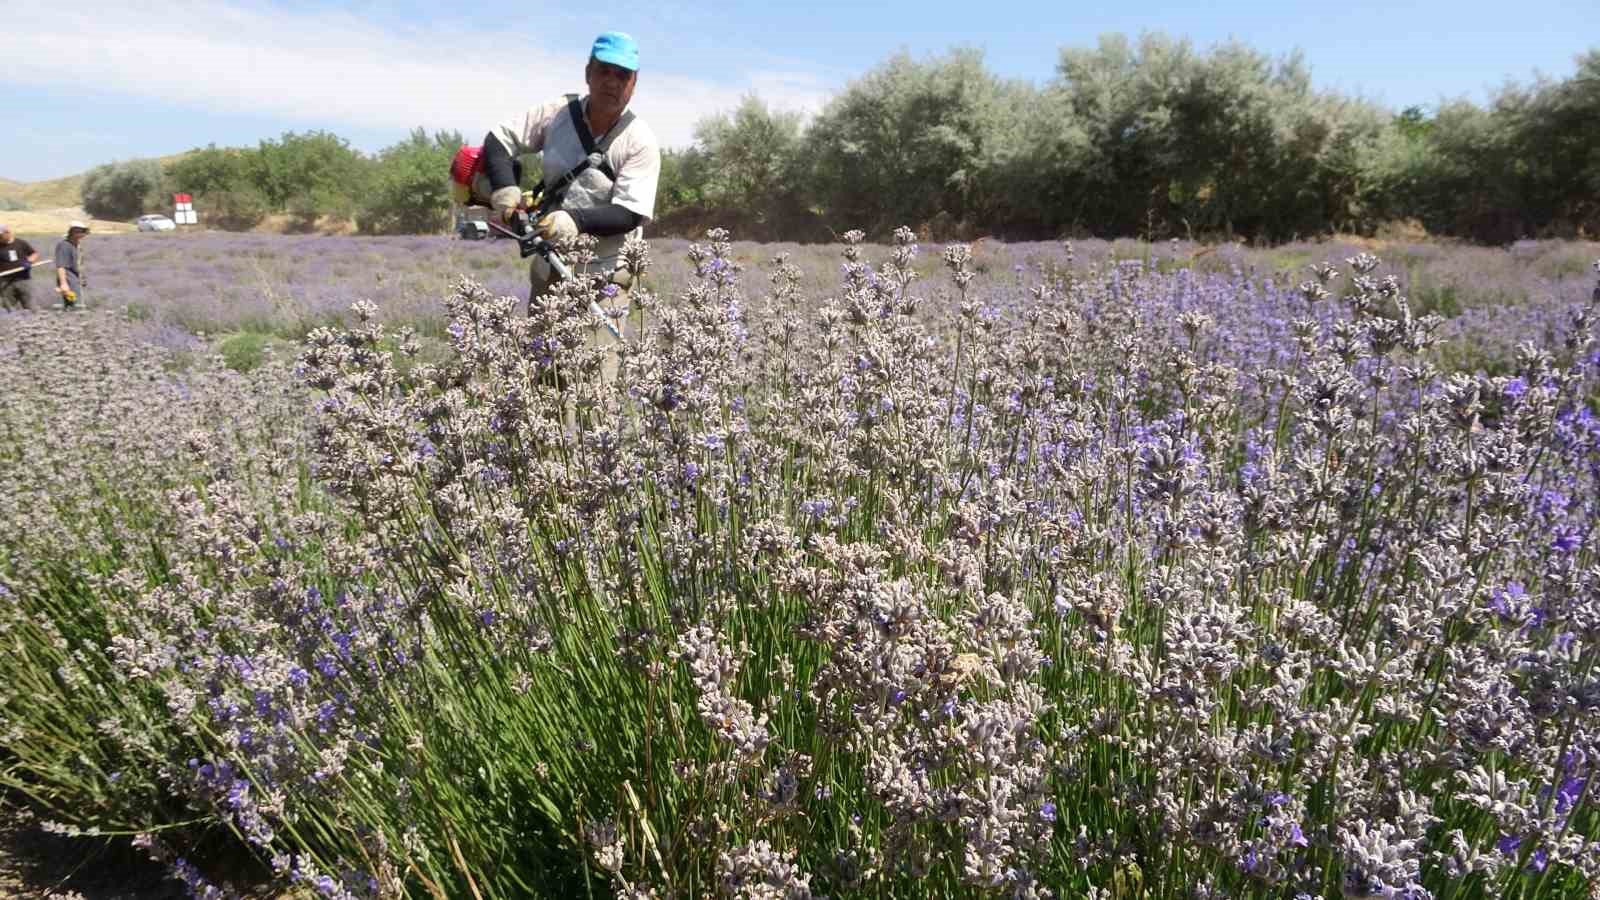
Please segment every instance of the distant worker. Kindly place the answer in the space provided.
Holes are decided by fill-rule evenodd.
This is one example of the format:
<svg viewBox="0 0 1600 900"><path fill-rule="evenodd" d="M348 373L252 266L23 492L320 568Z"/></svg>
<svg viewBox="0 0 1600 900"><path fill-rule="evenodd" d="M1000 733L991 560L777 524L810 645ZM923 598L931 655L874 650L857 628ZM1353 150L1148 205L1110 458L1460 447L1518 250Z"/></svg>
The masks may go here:
<svg viewBox="0 0 1600 900"><path fill-rule="evenodd" d="M82 270L81 240L91 231L82 221L73 221L69 225L66 235L56 246L54 250L57 284L56 291L61 296L64 308L73 309L81 299L85 282Z"/></svg>
<svg viewBox="0 0 1600 900"><path fill-rule="evenodd" d="M0 276L0 308L28 310L32 309L31 282L31 268L40 259L37 251L26 241L15 237L9 225L0 225L0 272L8 273Z"/></svg>
<svg viewBox="0 0 1600 900"><path fill-rule="evenodd" d="M619 253L627 236L638 235L652 218L661 165L658 137L628 107L637 82L638 52L634 38L622 32L604 32L594 41L585 70L587 96L569 95L532 108L491 130L484 141L471 193L487 202L496 218L509 225L524 211L541 235L556 245L581 233L596 236L595 262L574 272L608 278L617 288L610 302L624 307L630 285L627 270L620 268ZM518 155L542 151L542 181L537 208L526 210L515 164ZM530 301L544 295L555 279L544 259L534 256L530 273ZM596 341L610 334L596 325Z"/></svg>

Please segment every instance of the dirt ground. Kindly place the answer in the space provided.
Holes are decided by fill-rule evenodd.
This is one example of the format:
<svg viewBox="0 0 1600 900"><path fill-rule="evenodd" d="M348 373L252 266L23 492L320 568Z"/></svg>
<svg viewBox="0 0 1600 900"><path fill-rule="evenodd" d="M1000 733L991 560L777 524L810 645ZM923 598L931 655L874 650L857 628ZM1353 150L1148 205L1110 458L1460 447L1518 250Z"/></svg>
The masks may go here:
<svg viewBox="0 0 1600 900"><path fill-rule="evenodd" d="M151 860L147 852L134 848L127 837L105 838L67 837L46 832L28 811L0 800L0 900L177 900L188 897L184 884L170 877L167 866ZM209 881L224 887L235 900L311 900L303 892L285 891L266 886L267 874L242 857L230 862L202 852L197 859Z"/></svg>
<svg viewBox="0 0 1600 900"><path fill-rule="evenodd" d="M167 878L164 869L133 849L126 840L95 840L47 834L33 821L24 819L8 809L0 818L0 897L9 900L164 900L186 896L181 883Z"/></svg>

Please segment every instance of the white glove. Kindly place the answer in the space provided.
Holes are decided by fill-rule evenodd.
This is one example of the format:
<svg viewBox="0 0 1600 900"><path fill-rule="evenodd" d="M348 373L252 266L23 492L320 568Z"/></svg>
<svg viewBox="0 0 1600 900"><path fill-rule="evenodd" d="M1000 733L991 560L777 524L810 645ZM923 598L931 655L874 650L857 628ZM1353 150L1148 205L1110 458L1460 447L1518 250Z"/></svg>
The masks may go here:
<svg viewBox="0 0 1600 900"><path fill-rule="evenodd" d="M493 191L490 200L491 207L504 223L509 225L522 200L522 193L520 188L514 185L510 185Z"/></svg>
<svg viewBox="0 0 1600 900"><path fill-rule="evenodd" d="M559 243L577 237L578 229L574 220L569 213L559 210L548 214L539 220L537 224L537 230L543 238L554 243Z"/></svg>

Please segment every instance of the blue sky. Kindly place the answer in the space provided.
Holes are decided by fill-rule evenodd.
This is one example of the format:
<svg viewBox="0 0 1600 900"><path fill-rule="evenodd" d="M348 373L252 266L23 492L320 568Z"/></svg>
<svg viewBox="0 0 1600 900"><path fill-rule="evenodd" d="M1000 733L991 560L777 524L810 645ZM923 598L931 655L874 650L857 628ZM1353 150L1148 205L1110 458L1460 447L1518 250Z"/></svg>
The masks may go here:
<svg viewBox="0 0 1600 900"><path fill-rule="evenodd" d="M978 46L995 73L1042 83L1050 79L1061 47L1091 47L1101 33L1162 31L1203 48L1233 38L1276 57L1301 50L1318 87L1364 96L1397 109L1462 96L1480 103L1503 81L1571 75L1574 55L1600 45L1595 0L1352 2L1196 2L1074 3L1068 0L1025 2L838 2L705 4L674 0L619 0L556 11L547 3L240 0L58 4L23 0L12 3L0 40L0 82L12 99L0 141L0 177L24 182L71 174L110 160L165 154L207 144L250 145L289 130L329 129L369 152L395 142L415 125L481 134L490 124L548 96L582 88L581 67L594 33L611 28L632 31L641 42L642 73L634 104L669 145L687 144L697 120L754 93L777 107L814 112L837 90L897 50L925 57L958 46Z"/></svg>

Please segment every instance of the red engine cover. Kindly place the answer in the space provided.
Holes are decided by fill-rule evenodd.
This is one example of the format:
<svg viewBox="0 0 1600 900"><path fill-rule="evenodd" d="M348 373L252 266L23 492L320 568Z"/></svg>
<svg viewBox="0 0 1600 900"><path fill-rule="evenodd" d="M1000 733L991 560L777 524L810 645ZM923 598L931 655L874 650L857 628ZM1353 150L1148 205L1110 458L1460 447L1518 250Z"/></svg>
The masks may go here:
<svg viewBox="0 0 1600 900"><path fill-rule="evenodd" d="M463 146L457 151L450 168L450 175L452 180L458 184L471 185L472 178L478 167L482 150L482 146Z"/></svg>

